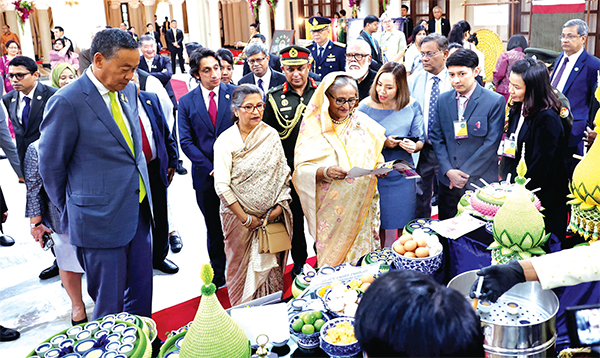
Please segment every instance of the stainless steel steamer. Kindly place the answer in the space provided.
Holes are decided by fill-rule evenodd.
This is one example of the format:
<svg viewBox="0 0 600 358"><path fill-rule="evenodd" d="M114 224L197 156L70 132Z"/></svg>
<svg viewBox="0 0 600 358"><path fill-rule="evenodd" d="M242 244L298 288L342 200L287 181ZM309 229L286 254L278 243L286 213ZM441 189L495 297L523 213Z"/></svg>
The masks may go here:
<svg viewBox="0 0 600 358"><path fill-rule="evenodd" d="M484 337L484 348L486 352L486 357L556 357L556 332L555 317L559 307L558 297L550 290L543 290L539 282L526 282L516 285L499 298L496 303L483 307L481 301L476 312L480 316ZM476 269L458 275L449 282L448 287L455 289L465 296L469 302L473 301L469 296L471 286L478 278Z"/></svg>

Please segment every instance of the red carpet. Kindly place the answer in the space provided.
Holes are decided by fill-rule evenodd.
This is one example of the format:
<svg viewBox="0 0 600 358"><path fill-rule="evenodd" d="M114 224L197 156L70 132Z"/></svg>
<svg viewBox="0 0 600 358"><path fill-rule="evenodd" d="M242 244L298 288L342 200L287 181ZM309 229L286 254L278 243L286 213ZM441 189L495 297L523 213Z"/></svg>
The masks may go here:
<svg viewBox="0 0 600 358"><path fill-rule="evenodd" d="M179 101L180 97L188 93L188 89L187 85L184 81L173 79L171 79L170 82L174 91L177 101Z"/></svg>
<svg viewBox="0 0 600 358"><path fill-rule="evenodd" d="M170 331L178 329L193 320L196 314L200 301L201 297L197 297L190 300L154 313L151 318L157 323L158 339L165 340L167 335ZM291 264L286 267L286 271L284 277L284 287L283 300L292 296L291 291L292 280L290 272L294 266ZM231 307L228 296L227 287L217 290L216 296L225 310ZM316 266L316 257L311 257L306 261L312 266Z"/></svg>

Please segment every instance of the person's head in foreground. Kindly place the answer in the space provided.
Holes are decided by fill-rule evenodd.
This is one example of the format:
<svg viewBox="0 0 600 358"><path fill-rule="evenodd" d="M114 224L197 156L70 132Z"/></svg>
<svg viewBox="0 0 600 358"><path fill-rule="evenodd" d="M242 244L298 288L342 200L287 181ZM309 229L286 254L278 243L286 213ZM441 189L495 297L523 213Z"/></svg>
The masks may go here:
<svg viewBox="0 0 600 358"><path fill-rule="evenodd" d="M466 299L457 291L438 284L432 277L415 271L401 270L387 273L375 280L363 296L356 313L355 335L364 352L370 357L484 357L483 336L479 319Z"/></svg>

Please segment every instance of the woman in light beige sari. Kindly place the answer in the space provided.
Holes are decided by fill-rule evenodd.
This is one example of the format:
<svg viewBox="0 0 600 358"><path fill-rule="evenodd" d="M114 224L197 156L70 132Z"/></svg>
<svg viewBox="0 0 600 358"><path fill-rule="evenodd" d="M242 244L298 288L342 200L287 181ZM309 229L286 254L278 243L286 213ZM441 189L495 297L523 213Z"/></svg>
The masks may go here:
<svg viewBox="0 0 600 358"><path fill-rule="evenodd" d="M316 91L307 107L295 148L295 167L293 182L300 197L311 235L316 239L317 257L317 264L320 268L325 264L332 266L347 262L355 264L361 256L379 248L379 195L377 189L377 177L370 175L354 178L347 177L350 169L355 166L366 169L373 169L384 162L381 153L385 137L385 129L362 112L355 112L358 101L358 91L356 81L342 72L335 72L326 76Z"/></svg>
<svg viewBox="0 0 600 358"><path fill-rule="evenodd" d="M275 254L259 254L257 228L265 221L282 221L285 225L291 241L292 229L292 216L289 208L290 194L290 172L278 134L274 129L262 122L264 107L261 91L255 85L242 85L232 93L232 104L235 124L219 136L214 145L214 166L215 188L221 200L220 214L225 241L225 251L228 265L226 279L231 306L238 305L283 289L283 277L288 251Z"/></svg>

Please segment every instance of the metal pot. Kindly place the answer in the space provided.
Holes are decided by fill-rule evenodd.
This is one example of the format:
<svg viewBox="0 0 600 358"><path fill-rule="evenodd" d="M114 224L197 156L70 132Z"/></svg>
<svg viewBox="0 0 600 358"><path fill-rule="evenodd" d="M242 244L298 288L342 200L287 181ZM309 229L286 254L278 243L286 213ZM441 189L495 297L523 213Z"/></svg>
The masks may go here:
<svg viewBox="0 0 600 358"><path fill-rule="evenodd" d="M556 330L555 319L559 306L558 297L550 290L543 290L539 282L526 282L516 285L501 296L498 300L485 310L478 309L476 313L480 316L484 338L484 347L487 357L556 357ZM458 275L449 282L448 287L455 289L465 296L469 302L473 302L469 295L471 286L478 278L476 269Z"/></svg>

